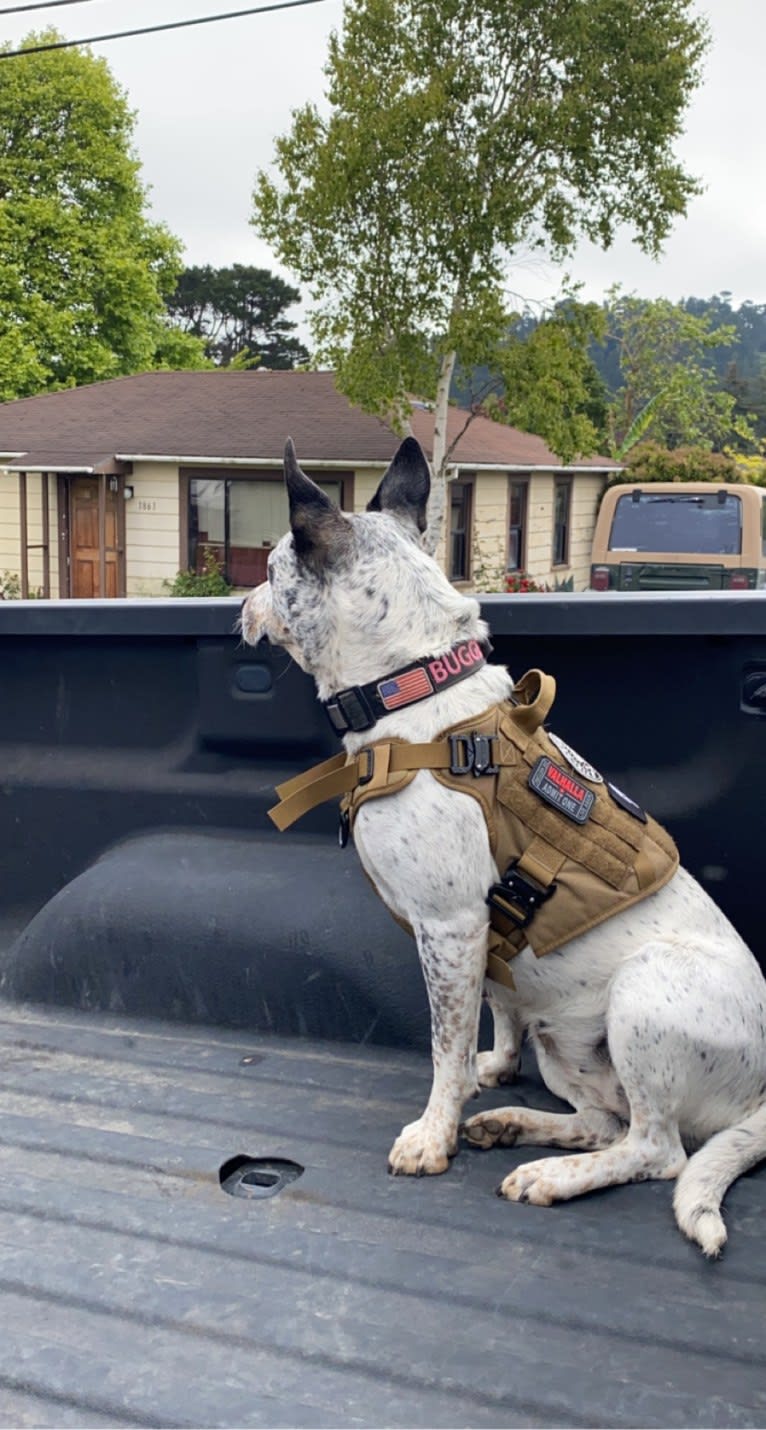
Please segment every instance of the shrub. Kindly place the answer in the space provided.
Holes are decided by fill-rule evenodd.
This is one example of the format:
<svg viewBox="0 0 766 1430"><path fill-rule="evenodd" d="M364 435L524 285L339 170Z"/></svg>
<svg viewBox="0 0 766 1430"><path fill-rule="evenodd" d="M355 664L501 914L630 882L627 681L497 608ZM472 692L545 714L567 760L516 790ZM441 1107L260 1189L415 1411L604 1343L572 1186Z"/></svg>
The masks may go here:
<svg viewBox="0 0 766 1430"><path fill-rule="evenodd" d="M741 483L747 480L732 456L724 453L715 453L701 447L681 447L674 449L666 449L655 443L646 442L634 448L628 457L625 469L610 478L606 488L623 484L659 482L719 482Z"/></svg>
<svg viewBox="0 0 766 1430"><path fill-rule="evenodd" d="M0 574L0 599L6 600L21 599L21 583L20 578L17 574L5 571Z"/></svg>
<svg viewBox="0 0 766 1430"><path fill-rule="evenodd" d="M203 550L202 570L198 572L190 569L178 572L172 581L164 581L163 586L171 596L192 597L227 596L232 589L212 548L205 546Z"/></svg>

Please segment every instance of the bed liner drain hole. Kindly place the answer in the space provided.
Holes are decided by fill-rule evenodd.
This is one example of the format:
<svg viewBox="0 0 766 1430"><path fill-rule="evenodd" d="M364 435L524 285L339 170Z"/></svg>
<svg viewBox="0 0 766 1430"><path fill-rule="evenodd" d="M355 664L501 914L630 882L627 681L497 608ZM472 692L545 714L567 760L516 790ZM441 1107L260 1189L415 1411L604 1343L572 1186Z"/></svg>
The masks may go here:
<svg viewBox="0 0 766 1430"><path fill-rule="evenodd" d="M221 1187L229 1195L252 1199L262 1199L276 1195L303 1174L304 1168L295 1162L278 1158L252 1158L241 1154L227 1160L220 1168L219 1177Z"/></svg>

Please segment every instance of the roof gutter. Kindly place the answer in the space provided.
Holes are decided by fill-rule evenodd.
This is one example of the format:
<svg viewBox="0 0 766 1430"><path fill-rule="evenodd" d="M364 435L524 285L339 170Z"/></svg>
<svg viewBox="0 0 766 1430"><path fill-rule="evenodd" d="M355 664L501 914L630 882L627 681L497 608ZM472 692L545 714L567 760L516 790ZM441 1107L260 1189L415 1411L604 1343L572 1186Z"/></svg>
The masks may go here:
<svg viewBox="0 0 766 1430"><path fill-rule="evenodd" d="M215 466L236 468L240 467L273 469L282 465L282 457L266 458L236 458L221 456L192 456L137 453L115 453L116 460L127 462L149 462L187 466ZM388 459L351 461L308 458L301 456L302 465L332 470L353 470L362 468L379 469L388 465Z"/></svg>
<svg viewBox="0 0 766 1430"><path fill-rule="evenodd" d="M74 466L63 466L55 463L42 465L38 464L25 465L24 467L14 467L10 474L15 475L22 471L28 474L41 474L50 473L55 475L60 474L94 474L97 470L91 466L82 465Z"/></svg>
<svg viewBox="0 0 766 1430"><path fill-rule="evenodd" d="M237 458L218 456L192 456L137 453L115 453L116 460L127 462L150 462L188 466L209 466L259 468L271 469L281 466L282 458ZM554 465L474 462L463 460L449 464L454 470L479 471L490 473L573 473L608 474L625 469L617 465L603 466ZM318 459L301 456L302 465L320 469L339 470L379 469L388 465L389 459L340 460Z"/></svg>

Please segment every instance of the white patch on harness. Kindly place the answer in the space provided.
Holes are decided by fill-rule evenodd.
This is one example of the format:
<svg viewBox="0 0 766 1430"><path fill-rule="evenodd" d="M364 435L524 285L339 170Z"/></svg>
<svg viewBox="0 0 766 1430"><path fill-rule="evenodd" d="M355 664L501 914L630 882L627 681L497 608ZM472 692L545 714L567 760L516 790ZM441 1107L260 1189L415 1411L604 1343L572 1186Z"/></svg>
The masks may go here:
<svg viewBox="0 0 766 1430"><path fill-rule="evenodd" d="M573 769L582 777L590 782L599 784L604 782L603 777L597 770L566 743L563 739L547 731L548 737L561 753Z"/></svg>

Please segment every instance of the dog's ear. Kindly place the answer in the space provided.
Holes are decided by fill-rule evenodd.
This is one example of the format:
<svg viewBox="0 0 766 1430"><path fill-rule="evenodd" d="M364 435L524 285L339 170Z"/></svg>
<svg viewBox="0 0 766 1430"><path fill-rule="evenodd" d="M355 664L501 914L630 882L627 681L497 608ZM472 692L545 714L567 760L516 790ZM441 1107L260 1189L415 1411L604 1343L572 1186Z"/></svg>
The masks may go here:
<svg viewBox="0 0 766 1430"><path fill-rule="evenodd" d="M290 522L296 554L299 559L317 568L333 564L348 548L352 539L350 525L333 501L299 468L292 438L288 438L285 446L284 459L284 472L289 502Z"/></svg>
<svg viewBox="0 0 766 1430"><path fill-rule="evenodd" d="M413 523L419 533L424 533L427 523L427 504L430 491L430 474L428 464L419 443L412 437L407 437L401 444L372 499L368 502L367 511L385 512L408 523Z"/></svg>

